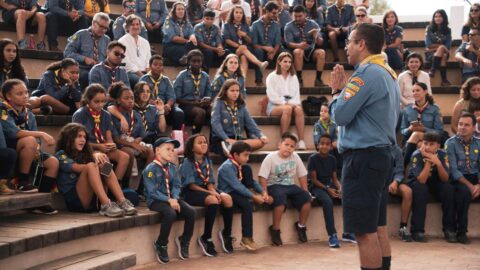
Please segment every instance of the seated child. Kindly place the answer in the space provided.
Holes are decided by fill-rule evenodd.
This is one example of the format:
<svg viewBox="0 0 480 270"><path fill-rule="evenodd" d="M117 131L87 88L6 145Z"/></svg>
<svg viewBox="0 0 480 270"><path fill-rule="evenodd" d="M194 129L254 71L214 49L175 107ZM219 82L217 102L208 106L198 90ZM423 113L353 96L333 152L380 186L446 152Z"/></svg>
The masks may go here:
<svg viewBox="0 0 480 270"><path fill-rule="evenodd" d="M340 246L336 233L333 210L333 199L341 199L341 186L336 174L337 165L337 161L335 157L329 153L332 147L332 138L327 134L322 134L320 137L317 145L318 153L313 154L309 157L307 166L309 174L309 184L311 193L315 196L316 200L322 204L326 228L329 236L329 246L333 248L339 248ZM356 243L355 236L351 233L343 233L342 240Z"/></svg>
<svg viewBox="0 0 480 270"><path fill-rule="evenodd" d="M253 239L253 210L250 198L257 204L261 204L265 203L270 204L274 201L261 186L253 178L252 168L247 164L251 150L250 145L241 141L237 141L232 146L229 159L224 162L218 169L218 188L231 196L234 205L241 209L242 233L242 238L240 245L248 250L253 251L257 249L257 246ZM225 238L231 239L231 228L224 228L223 234L219 234L221 240L225 243ZM231 242L227 242L225 246L231 246Z"/></svg>
<svg viewBox="0 0 480 270"><path fill-rule="evenodd" d="M282 216L286 209L287 203L287 199L290 199L292 204L299 212L299 221L294 223L300 242L307 242L306 229L306 224L311 208L311 196L308 191L307 180L307 171L299 155L294 152L299 139L292 133L286 132L281 135L281 140L278 147L279 150L271 153L266 156L261 165L259 173L259 179L262 186L263 190L267 191L267 195L273 196L273 225L270 226L270 231L273 244L280 247L283 243L280 234L280 224ZM296 185L294 181L295 174L298 177L300 186Z"/></svg>
<svg viewBox="0 0 480 270"><path fill-rule="evenodd" d="M181 182L178 177L176 165L172 163L175 159L175 148L181 146L179 142L169 138L163 137L154 142L155 158L153 162L147 165L143 172L143 176L145 188L145 194L149 209L161 213L162 218L160 234L154 244L155 253L158 261L163 264L168 263L170 259L168 253L168 239L171 229L173 223L179 215L185 219L183 235L175 237L175 242L177 246L180 259L184 260L189 257L189 242L193 234L195 219L195 210L187 203L179 198L181 187Z"/></svg>

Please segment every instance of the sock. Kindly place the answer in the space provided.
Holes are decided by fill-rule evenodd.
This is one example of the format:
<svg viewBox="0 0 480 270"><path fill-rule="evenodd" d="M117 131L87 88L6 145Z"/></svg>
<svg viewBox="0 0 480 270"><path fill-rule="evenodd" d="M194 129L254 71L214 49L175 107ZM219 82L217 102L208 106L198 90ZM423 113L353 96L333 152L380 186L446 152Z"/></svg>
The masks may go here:
<svg viewBox="0 0 480 270"><path fill-rule="evenodd" d="M302 77L302 71L296 71L298 79L301 79Z"/></svg>
<svg viewBox="0 0 480 270"><path fill-rule="evenodd" d="M17 184L21 185L28 184L29 182L29 176L28 172L27 174L22 173L18 173L18 175L19 183Z"/></svg>
<svg viewBox="0 0 480 270"><path fill-rule="evenodd" d="M413 153L416 149L417 148L416 144L412 143L407 143L404 158L404 166L407 167L409 163L411 157Z"/></svg>
<svg viewBox="0 0 480 270"><path fill-rule="evenodd" d="M54 182L55 182L55 178L50 177L43 175L40 185L38 189L39 192L44 193L50 193L52 187Z"/></svg>
<svg viewBox="0 0 480 270"><path fill-rule="evenodd" d="M439 68L442 81L445 81L446 80L446 76L447 68L444 66L442 66Z"/></svg>
<svg viewBox="0 0 480 270"><path fill-rule="evenodd" d="M305 225L304 225L299 222L297 224L299 228L303 228L307 226Z"/></svg>
<svg viewBox="0 0 480 270"><path fill-rule="evenodd" d="M322 75L322 71L316 71L316 78L317 80L321 80Z"/></svg>
<svg viewBox="0 0 480 270"><path fill-rule="evenodd" d="M203 237L202 235L203 240L207 240L211 238L212 238L212 233L213 227L215 220L218 207L218 204L211 204L213 205L208 205L206 208L205 217L204 232Z"/></svg>
<svg viewBox="0 0 480 270"><path fill-rule="evenodd" d="M407 223L405 222L401 222L400 224L400 228L403 227L407 227Z"/></svg>
<svg viewBox="0 0 480 270"><path fill-rule="evenodd" d="M387 256L389 257L382 257L382 268L380 269L385 270L390 270L391 260L391 256Z"/></svg>
<svg viewBox="0 0 480 270"><path fill-rule="evenodd" d="M434 71L438 68L440 67L441 61L441 57L437 57L435 56L433 57L432 68L430 68Z"/></svg>
<svg viewBox="0 0 480 270"><path fill-rule="evenodd" d="M224 224L223 235L226 236L231 236L232 225L233 219L233 207L227 208L223 207L222 211L223 213L223 218Z"/></svg>

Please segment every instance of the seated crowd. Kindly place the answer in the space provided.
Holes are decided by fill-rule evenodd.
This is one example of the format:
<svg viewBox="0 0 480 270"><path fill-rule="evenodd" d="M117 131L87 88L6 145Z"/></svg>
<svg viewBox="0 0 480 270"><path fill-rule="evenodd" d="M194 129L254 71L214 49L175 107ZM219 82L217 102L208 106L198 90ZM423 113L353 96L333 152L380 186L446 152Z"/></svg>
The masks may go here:
<svg viewBox="0 0 480 270"><path fill-rule="evenodd" d="M164 0L122 0L123 13L112 24L108 1L50 0L42 8L34 1L0 0L4 21L17 27L18 44L9 39L0 39L0 195L58 191L63 195L68 210L78 212L98 211L102 215L113 217L137 214L138 199L145 199L149 209L161 213L161 229L154 246L159 263L169 262L167 244L172 225L179 216L185 219L183 233L175 238L179 257L187 260L195 221L195 205L206 208L203 234L196 240L206 256L217 256L211 233L220 207L224 225L218 233L224 252L234 253L232 231L233 207L240 208L242 232L240 245L249 250L257 249L253 236L253 203L273 208L272 224L269 229L273 245L281 246L280 225L288 202L299 211L298 221L294 224L300 242L307 242L306 227L313 199L322 205L329 247L340 248L334 221L333 206L342 196L340 173L342 157L337 148L337 125L330 119L328 104L321 104L319 119L313 126L313 141L317 152L310 155L306 166L295 150L305 150L305 113L302 107L301 93L304 63L309 62L315 66L314 87L326 87L322 80L327 48L332 50L335 63L341 58L340 47L349 43L348 38L356 25L372 22L368 15L368 1L338 1L328 6L325 0L296 0L291 10L286 1L226 0L175 2L169 12ZM440 107L435 103L430 80L439 69L442 86L450 86L446 71L453 39L445 10L436 10L426 30L425 59L432 66L428 72L423 71L424 57L416 52L409 53L402 45L403 33L395 10L386 12L382 24L385 34L384 59L393 68L401 72L398 77L402 110L397 127L402 138L395 150L395 172L387 191L402 198L399 237L404 241L425 242L426 207L431 193L442 204L442 230L447 241L467 244L468 212L470 201L480 197L479 165L480 79L479 35L480 5L474 4L462 32L463 41L454 56L462 65L461 99L453 107L451 129L453 137L445 130ZM257 181L248 162L251 153L264 147L269 141L247 108L247 74L250 63L255 70L255 84L262 87L264 73L270 62L276 64L265 80L267 102L264 109L267 115L280 119L280 138L277 151L270 152L262 161ZM29 81L21 62L20 49L46 50L44 36L46 31L49 49L57 52L59 30L69 35L62 60L49 64L36 89L29 91ZM72 122L62 127L58 139L38 129L35 116L49 114L72 115ZM186 66L172 81L164 72L167 61L169 65ZM38 26L37 41L29 42L24 31L30 24ZM161 38L163 45L163 57L156 53L149 40ZM37 213L53 214L57 212L51 205L31 210ZM221 157L222 164L214 171L210 152ZM342 240L355 243L355 235L343 231ZM40 151L42 145L55 146L55 155ZM211 82L208 70L220 66ZM296 134L288 132L293 118ZM191 127L191 136L184 136L187 125ZM209 127L210 136L203 135L204 126ZM43 174L33 174L39 167L43 168ZM16 166L9 166L10 160L16 160ZM410 230L406 227L411 212Z"/></svg>

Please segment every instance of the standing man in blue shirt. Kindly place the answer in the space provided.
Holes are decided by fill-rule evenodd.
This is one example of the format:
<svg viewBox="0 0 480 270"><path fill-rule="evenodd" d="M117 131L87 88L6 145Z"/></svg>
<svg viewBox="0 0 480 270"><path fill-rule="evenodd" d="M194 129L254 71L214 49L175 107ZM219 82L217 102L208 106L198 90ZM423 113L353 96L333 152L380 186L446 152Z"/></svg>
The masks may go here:
<svg viewBox="0 0 480 270"><path fill-rule="evenodd" d="M325 50L320 48L323 44L323 40L320 34L321 29L315 21L306 18L306 11L305 7L299 5L294 7L293 14L294 20L288 23L285 28L285 42L288 48L292 51L294 58L294 65L300 85L303 85L302 70L304 61L316 63L316 77L314 85L317 87L324 86L324 84L321 78L325 63Z"/></svg>
<svg viewBox="0 0 480 270"><path fill-rule="evenodd" d="M331 75L331 83L333 99L330 107L334 121L339 127L338 150L344 156L342 176L344 231L355 233L359 246L361 269L390 269L391 252L386 224L387 187L392 176L393 164L392 148L396 141L396 125L400 111L399 87L395 72L387 65L381 52L384 41L384 31L380 26L366 23L358 25L351 33L346 48L347 56L349 64L355 66L355 71L348 81L342 65L336 65Z"/></svg>
<svg viewBox="0 0 480 270"><path fill-rule="evenodd" d="M480 139L473 136L475 129L476 118L473 114L465 112L460 117L458 124L458 129L457 134L447 140L445 147L447 151L448 158L450 166L450 176L455 189L455 206L457 219L455 223L457 226L456 236L453 232L445 232L445 237L447 241L451 238L456 238L457 241L463 244L467 244L470 242L466 234L468 227L468 211L471 200L480 197L480 169L479 165ZM453 237L446 233L453 233Z"/></svg>
<svg viewBox="0 0 480 270"><path fill-rule="evenodd" d="M84 0L47 0L45 4L44 9L48 11L46 15L47 29L46 29L49 47L49 51L59 51L57 37L60 29L64 31L69 35L70 35L76 31L87 28L87 23L84 14Z"/></svg>

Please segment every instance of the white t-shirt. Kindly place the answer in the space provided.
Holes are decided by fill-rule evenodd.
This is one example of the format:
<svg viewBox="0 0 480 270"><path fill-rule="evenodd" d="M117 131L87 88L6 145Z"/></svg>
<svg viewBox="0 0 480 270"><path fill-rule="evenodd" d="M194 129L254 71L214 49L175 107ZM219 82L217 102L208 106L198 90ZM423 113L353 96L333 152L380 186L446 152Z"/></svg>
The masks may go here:
<svg viewBox="0 0 480 270"><path fill-rule="evenodd" d="M299 105L301 104L300 93L300 87L298 79L296 75L288 75L286 79L280 74L278 74L274 71L267 76L266 81L266 93L270 102L276 105L290 104ZM285 99L285 96L290 96L290 99Z"/></svg>
<svg viewBox="0 0 480 270"><path fill-rule="evenodd" d="M221 6L221 11L229 10L234 7L237 6L241 6L244 12L246 18L251 18L251 8L249 4L248 4L242 0L235 4L230 0L228 1L224 1ZM226 23L225 21L224 23Z"/></svg>
<svg viewBox="0 0 480 270"><path fill-rule="evenodd" d="M307 175L307 171L303 162L297 153L292 153L292 155L285 159L280 156L279 151L275 151L267 155L263 161L260 168L259 172L259 176L267 179L267 186L278 184L279 185L291 185L295 184L294 177L295 179L295 175L299 178Z"/></svg>
<svg viewBox="0 0 480 270"><path fill-rule="evenodd" d="M126 64L125 69L126 67L127 72L145 71L149 64L149 60L151 57L151 50L149 42L144 38L138 35L138 40L136 44L134 37L127 33L119 39L119 42L126 46L125 58L121 61Z"/></svg>

